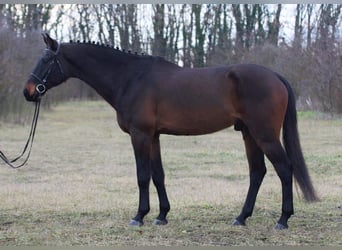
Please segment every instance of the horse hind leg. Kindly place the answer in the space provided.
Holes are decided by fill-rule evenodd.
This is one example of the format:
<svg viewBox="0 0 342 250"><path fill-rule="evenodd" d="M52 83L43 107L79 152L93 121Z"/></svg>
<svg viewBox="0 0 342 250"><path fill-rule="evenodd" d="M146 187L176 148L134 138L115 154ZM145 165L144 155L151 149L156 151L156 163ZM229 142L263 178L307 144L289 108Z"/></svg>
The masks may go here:
<svg viewBox="0 0 342 250"><path fill-rule="evenodd" d="M293 195L292 182L293 184L292 176L293 174L292 167L284 149L283 148L279 140L275 140L273 141L267 141L261 142L261 146L264 152L275 168L276 172L280 179L282 188L282 214L275 227L275 229L285 229L289 227L287 223L290 216L294 213L293 202Z"/></svg>
<svg viewBox="0 0 342 250"><path fill-rule="evenodd" d="M266 168L264 158L264 154L251 135L247 128L244 124L240 123L239 128L242 132L243 137L245 145L246 152L249 165L250 180L250 184L246 199L240 215L234 220L233 225L245 225L245 220L252 215L257 195L262 182L264 177L266 173Z"/></svg>
<svg viewBox="0 0 342 250"><path fill-rule="evenodd" d="M282 214L275 227L277 229L283 229L288 228L287 222L290 217L294 212L293 205L293 192L292 187L293 179L292 181L293 170L287 155L284 149L281 144L277 130L269 126L265 128L249 126L252 135L258 145L266 156L270 161L274 167L276 172L280 179L282 188Z"/></svg>

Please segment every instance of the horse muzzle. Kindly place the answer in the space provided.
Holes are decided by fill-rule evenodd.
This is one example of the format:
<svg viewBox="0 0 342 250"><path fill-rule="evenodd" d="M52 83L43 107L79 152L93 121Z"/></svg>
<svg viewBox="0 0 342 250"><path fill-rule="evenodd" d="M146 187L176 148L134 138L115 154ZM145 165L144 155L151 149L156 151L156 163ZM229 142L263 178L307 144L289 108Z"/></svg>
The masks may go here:
<svg viewBox="0 0 342 250"><path fill-rule="evenodd" d="M45 85L41 84L36 84L30 81L28 81L23 91L23 93L27 101L36 102L38 101L43 94L45 94L45 93L47 89Z"/></svg>

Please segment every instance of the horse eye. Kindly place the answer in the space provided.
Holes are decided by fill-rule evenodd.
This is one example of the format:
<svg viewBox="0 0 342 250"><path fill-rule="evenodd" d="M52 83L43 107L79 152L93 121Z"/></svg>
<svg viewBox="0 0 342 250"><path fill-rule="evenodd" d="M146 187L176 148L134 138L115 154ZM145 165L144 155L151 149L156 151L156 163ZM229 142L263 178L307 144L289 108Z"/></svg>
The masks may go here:
<svg viewBox="0 0 342 250"><path fill-rule="evenodd" d="M46 63L52 60L54 55L55 54L50 53L50 51L46 51L46 52L42 59L44 63L45 62Z"/></svg>
<svg viewBox="0 0 342 250"><path fill-rule="evenodd" d="M45 57L44 55L42 59L43 61L45 63L49 62L52 58L51 55L45 55Z"/></svg>

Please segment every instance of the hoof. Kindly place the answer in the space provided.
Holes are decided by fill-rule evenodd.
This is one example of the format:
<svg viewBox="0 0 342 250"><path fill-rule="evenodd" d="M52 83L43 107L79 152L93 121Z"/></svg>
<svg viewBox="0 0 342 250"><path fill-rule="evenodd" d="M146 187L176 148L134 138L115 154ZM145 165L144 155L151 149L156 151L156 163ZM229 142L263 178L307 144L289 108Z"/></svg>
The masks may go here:
<svg viewBox="0 0 342 250"><path fill-rule="evenodd" d="M140 227L143 226L143 222L142 222L132 219L129 224L131 226L136 226Z"/></svg>
<svg viewBox="0 0 342 250"><path fill-rule="evenodd" d="M283 225L279 223L277 223L274 228L276 230L281 230L288 229L288 226L287 225Z"/></svg>
<svg viewBox="0 0 342 250"><path fill-rule="evenodd" d="M246 224L244 222L242 223L236 219L235 218L232 224L232 225L237 226L246 226Z"/></svg>
<svg viewBox="0 0 342 250"><path fill-rule="evenodd" d="M153 225L164 225L168 224L168 221L166 219L162 220L156 219L153 221Z"/></svg>

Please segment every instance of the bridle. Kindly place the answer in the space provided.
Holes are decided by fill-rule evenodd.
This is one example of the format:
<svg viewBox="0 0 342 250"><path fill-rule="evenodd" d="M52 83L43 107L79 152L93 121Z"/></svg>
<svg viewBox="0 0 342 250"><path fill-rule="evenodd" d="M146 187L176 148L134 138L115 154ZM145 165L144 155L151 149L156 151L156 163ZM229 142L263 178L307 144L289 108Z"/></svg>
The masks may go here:
<svg viewBox="0 0 342 250"><path fill-rule="evenodd" d="M39 115L40 107L40 99L39 97L35 104L35 109L31 125L31 129L27 141L21 154L17 157L10 161L7 156L0 150L0 157L6 164L12 168L16 169L21 167L25 165L29 158L31 151L36 130ZM56 51L52 51L51 49L45 49L46 53L51 54L51 58L49 57L47 69L45 71L42 77L39 77L38 73L37 73L39 64L30 75L38 82L35 88L40 97L47 91L48 87L46 83L49 76L55 64L57 64L60 71L63 75L65 75L64 71L60 62L57 56L58 56L60 46L58 43L58 47ZM27 150L28 150L26 157L22 163L18 165L13 165L16 161L23 157Z"/></svg>
<svg viewBox="0 0 342 250"><path fill-rule="evenodd" d="M65 73L60 62L60 61L57 56L58 56L60 47L60 45L58 42L58 46L56 51L46 48L45 50L47 54L48 53L51 54L51 58L48 65L46 70L42 77L38 76L37 72L36 74L37 69L36 69L29 75L31 76L36 80L38 81L38 85L37 83L35 89L40 96L41 96L47 91L48 87L46 83L47 83L47 80L51 72L54 65L57 64L58 67L60 71L64 76L65 74Z"/></svg>

